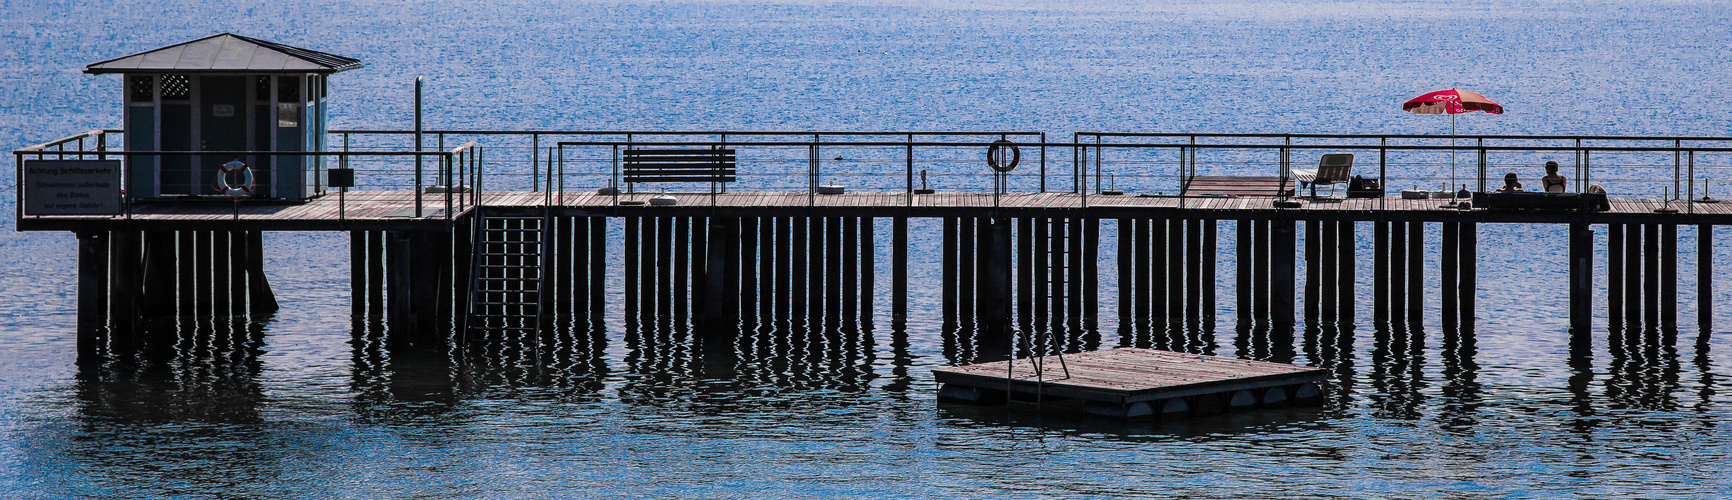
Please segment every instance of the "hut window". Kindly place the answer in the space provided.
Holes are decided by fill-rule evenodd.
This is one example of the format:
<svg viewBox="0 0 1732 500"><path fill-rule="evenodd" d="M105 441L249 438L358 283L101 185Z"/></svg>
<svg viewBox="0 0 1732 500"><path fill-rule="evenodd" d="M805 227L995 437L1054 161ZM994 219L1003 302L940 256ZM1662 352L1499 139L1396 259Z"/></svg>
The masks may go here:
<svg viewBox="0 0 1732 500"><path fill-rule="evenodd" d="M189 78L185 75L164 75L162 83L161 96L163 100L187 100L190 96L190 85Z"/></svg>
<svg viewBox="0 0 1732 500"><path fill-rule="evenodd" d="M151 103L154 99L154 78L150 75L135 75L130 78L129 93L129 101L136 103Z"/></svg>
<svg viewBox="0 0 1732 500"><path fill-rule="evenodd" d="M278 78L278 103L292 103L300 101L300 77L285 76Z"/></svg>
<svg viewBox="0 0 1732 500"><path fill-rule="evenodd" d="M270 76L256 76L255 95L254 99L261 101L269 101L271 97L270 90Z"/></svg>

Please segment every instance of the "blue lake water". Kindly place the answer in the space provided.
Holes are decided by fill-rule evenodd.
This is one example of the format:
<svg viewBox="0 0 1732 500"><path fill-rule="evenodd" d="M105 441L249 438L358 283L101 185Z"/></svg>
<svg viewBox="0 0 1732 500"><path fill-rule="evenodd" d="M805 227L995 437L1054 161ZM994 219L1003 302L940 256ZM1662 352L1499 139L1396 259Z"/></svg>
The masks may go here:
<svg viewBox="0 0 1732 500"><path fill-rule="evenodd" d="M1601 310L1591 357L1570 363L1564 226L1481 225L1476 340L1469 349L1439 338L1437 290L1430 289L1423 335L1389 334L1370 323L1369 224L1360 227L1359 320L1341 354L1314 357L1300 334L1297 361L1336 369L1328 406L1126 426L1046 412L938 407L929 370L950 363L937 309L938 253L921 246L912 253L913 317L902 334L887 328L888 286L879 286L879 326L867 336L823 339L823 353L711 371L675 339L627 336L615 296L602 341L577 348L555 369L531 374L508 360L456 370L437 356L391 355L350 334L346 234L267 234L268 271L284 308L239 344L189 339L155 370L124 376L80 376L74 365L74 239L67 233L17 233L5 216L0 233L0 496L9 498L1126 497L1721 497L1732 495L1732 405L1728 401L1728 282L1717 275L1714 297L1697 297L1691 279L1681 285L1677 344L1609 342ZM1460 3L1292 2L1157 3L1128 7L1109 2L817 3L341 2L265 3L25 1L5 3L0 28L0 145L16 148L119 123L120 80L80 73L88 63L225 31L360 58L368 67L334 76L331 128L406 128L411 122L410 81L427 76L428 126L453 129L1034 130L1065 138L1073 132L1447 133L1446 118L1403 113L1399 103L1424 92L1455 87L1477 91L1507 106L1507 115L1464 115L1457 127L1470 134L1727 135L1732 10L1717 2L1482 2ZM1233 354L1232 231L1222 227L1219 352ZM1102 343L1119 343L1113 292L1103 289ZM1680 230L1680 276L1695 277L1695 231ZM1705 338L1693 320L1700 302L1713 301L1719 333ZM14 210L14 165L0 169L0 214ZM1102 286L1113 287L1112 238L1103 237ZM936 220L912 223L916 235L936 235ZM1732 242L1722 229L1712 245L1724 256ZM1432 228L1427 265L1435 270L1438 245ZM890 261L882 227L879 262Z"/></svg>

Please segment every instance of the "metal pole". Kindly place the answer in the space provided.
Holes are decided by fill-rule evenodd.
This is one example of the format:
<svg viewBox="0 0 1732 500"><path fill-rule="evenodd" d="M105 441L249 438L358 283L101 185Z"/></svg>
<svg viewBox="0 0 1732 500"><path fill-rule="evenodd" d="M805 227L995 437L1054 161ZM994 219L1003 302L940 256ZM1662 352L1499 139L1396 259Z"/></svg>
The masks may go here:
<svg viewBox="0 0 1732 500"><path fill-rule="evenodd" d="M423 217L423 202L422 198L423 186L423 159L420 153L422 147L423 121L422 78L417 75L414 85L414 136L415 142L414 147L416 164L415 175L415 218Z"/></svg>

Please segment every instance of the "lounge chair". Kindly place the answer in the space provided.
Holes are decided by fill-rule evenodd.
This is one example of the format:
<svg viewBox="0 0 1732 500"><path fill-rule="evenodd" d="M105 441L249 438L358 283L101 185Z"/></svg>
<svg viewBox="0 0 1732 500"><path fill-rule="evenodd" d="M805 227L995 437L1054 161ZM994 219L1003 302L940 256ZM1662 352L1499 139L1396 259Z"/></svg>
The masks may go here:
<svg viewBox="0 0 1732 500"><path fill-rule="evenodd" d="M1309 184L1312 199L1317 198L1316 188L1318 184L1330 185L1330 195L1334 196L1334 188L1336 184L1347 185L1351 178L1351 169L1353 162L1353 154L1323 154L1319 160L1318 169L1291 169L1302 188Z"/></svg>

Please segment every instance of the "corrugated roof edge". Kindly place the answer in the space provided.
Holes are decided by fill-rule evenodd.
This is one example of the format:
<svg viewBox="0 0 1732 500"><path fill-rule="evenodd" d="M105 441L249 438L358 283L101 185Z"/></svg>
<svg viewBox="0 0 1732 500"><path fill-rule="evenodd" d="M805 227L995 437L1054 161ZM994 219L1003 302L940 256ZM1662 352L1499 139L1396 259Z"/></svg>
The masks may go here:
<svg viewBox="0 0 1732 500"><path fill-rule="evenodd" d="M360 60L323 52L280 44L225 32L127 55L88 64L84 72L90 74L109 74L143 72L159 73L164 71L159 69L147 70L134 70L103 68L97 68L101 65L178 46L190 44L222 36L229 36L281 52L289 56L326 67L326 69L311 71L293 71L297 73L324 73L329 74L361 68L365 66ZM181 70L177 73L206 73L226 70L214 70L192 71Z"/></svg>

